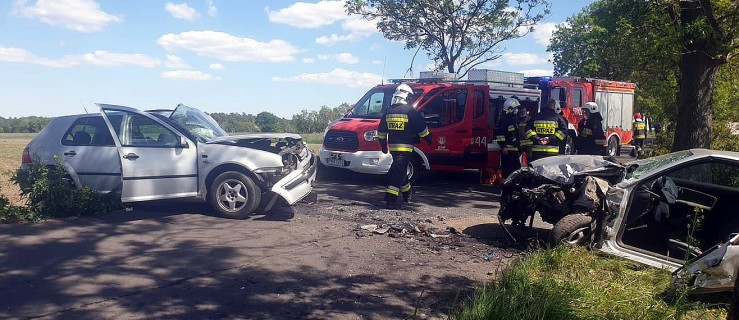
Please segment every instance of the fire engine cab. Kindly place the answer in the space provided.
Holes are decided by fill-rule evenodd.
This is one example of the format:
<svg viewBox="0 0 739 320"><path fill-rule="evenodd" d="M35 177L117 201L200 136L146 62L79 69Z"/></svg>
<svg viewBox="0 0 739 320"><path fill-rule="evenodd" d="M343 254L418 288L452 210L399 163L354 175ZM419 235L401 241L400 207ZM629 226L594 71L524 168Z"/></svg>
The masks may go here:
<svg viewBox="0 0 739 320"><path fill-rule="evenodd" d="M495 142L493 133L502 111L503 102L513 96L534 115L540 108L541 90L534 88L524 88L523 74L483 69L469 70L467 81L457 81L454 74L431 72L422 72L419 79L392 80L393 84L379 85L369 90L344 117L331 123L326 129L319 156L323 169L345 169L361 173L383 174L388 171L392 162L392 156L381 152L377 137L377 130L381 117L390 104L393 92L399 83L405 83L412 87L414 94L409 101L424 117L433 139L431 145L424 141L415 145L412 159L407 170L409 178L413 181L421 170L460 171L467 169L477 169L486 174L486 183L500 183L500 146Z"/></svg>
<svg viewBox="0 0 739 320"><path fill-rule="evenodd" d="M542 101L552 98L559 101L562 108L562 114L568 121L570 125L569 137L576 137L576 127L583 116L582 107L588 102L595 102L599 107L603 122L607 144L606 148L608 155L615 156L620 152L620 146L630 143L632 139L632 118L634 107L634 101L636 84L632 83L580 77L530 77L525 79L528 87L542 89Z"/></svg>

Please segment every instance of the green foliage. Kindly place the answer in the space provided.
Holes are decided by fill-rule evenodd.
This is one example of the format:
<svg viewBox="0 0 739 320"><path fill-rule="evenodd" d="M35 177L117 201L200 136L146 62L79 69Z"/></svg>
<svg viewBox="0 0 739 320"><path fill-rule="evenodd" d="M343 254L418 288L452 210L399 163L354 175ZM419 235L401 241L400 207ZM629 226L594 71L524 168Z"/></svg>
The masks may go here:
<svg viewBox="0 0 739 320"><path fill-rule="evenodd" d="M322 132L326 127L329 122L341 118L350 107L346 104L343 104L338 107L332 109L323 105L319 111L311 110L313 111L302 110L300 114L293 115L291 122L297 133L309 133Z"/></svg>
<svg viewBox="0 0 739 320"><path fill-rule="evenodd" d="M726 121L713 121L711 129L711 149L718 150L732 151L739 152L739 135L731 134ZM651 147L651 151L650 155L653 156L670 153L674 139L674 130L670 129L671 130L664 130L657 134Z"/></svg>
<svg viewBox="0 0 739 320"><path fill-rule="evenodd" d="M254 121L258 127L260 132L283 132L287 131L288 126L285 119L280 118L269 112L265 111L258 113Z"/></svg>
<svg viewBox="0 0 739 320"><path fill-rule="evenodd" d="M6 118L0 117L0 132L5 133L37 133L50 122L52 118L46 117L28 116L30 117L12 118Z"/></svg>
<svg viewBox="0 0 739 320"><path fill-rule="evenodd" d="M40 217L36 214L25 207L11 205L8 199L1 195L0 196L0 223L13 223L26 221L33 222L39 221Z"/></svg>
<svg viewBox="0 0 739 320"><path fill-rule="evenodd" d="M18 170L12 179L21 189L21 194L26 200L28 210L37 214L42 217L61 217L86 215L111 211L123 208L118 191L105 194L98 193L86 186L77 189L69 178L62 164L58 160L54 166L47 166L39 161L35 161L29 165L27 171Z"/></svg>
<svg viewBox="0 0 739 320"><path fill-rule="evenodd" d="M568 246L558 246L551 250L537 250L502 273L500 279L478 290L451 318L456 319L678 319L682 318L719 319L725 318L725 304L711 305L699 301L679 300L666 295L670 287L670 275L669 271L643 266L632 262L604 257L580 247Z"/></svg>
<svg viewBox="0 0 739 320"><path fill-rule="evenodd" d="M438 70L446 70L450 72L458 72L461 78L472 68L482 63L499 58L502 51L498 44L504 41L521 37L533 31L535 25L550 13L550 4L545 0L413 0L408 1L388 0L348 0L345 6L349 14L358 14L369 20L377 20L377 27L388 40L405 42L405 49L417 48L426 52L429 58L435 62Z"/></svg>
<svg viewBox="0 0 739 320"><path fill-rule="evenodd" d="M255 119L257 117L251 114L240 113L231 113L227 114L223 113L212 113L208 115L210 115L225 131L229 133L244 132L255 132L259 131Z"/></svg>

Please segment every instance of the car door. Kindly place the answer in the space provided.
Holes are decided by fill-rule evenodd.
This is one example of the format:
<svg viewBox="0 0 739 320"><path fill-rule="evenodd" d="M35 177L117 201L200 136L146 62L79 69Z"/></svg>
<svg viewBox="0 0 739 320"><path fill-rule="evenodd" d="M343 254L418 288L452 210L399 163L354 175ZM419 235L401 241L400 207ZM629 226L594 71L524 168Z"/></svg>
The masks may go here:
<svg viewBox="0 0 739 320"><path fill-rule="evenodd" d="M425 101L418 108L424 115L428 127L433 139L431 144L422 143L418 146L427 156L432 170L440 170L461 171L464 167L464 154L466 149L471 142L473 131L472 120L474 109L474 96L467 87L456 86L452 88L444 88Z"/></svg>
<svg viewBox="0 0 739 320"><path fill-rule="evenodd" d="M196 144L170 126L151 115L132 108L108 105L99 105L103 116L115 141L122 168L122 201L127 202L197 196L198 186L198 168Z"/></svg>
<svg viewBox="0 0 739 320"><path fill-rule="evenodd" d="M59 153L67 170L75 181L81 186L87 186L94 190L101 192L109 192L120 187L121 175L121 166L116 146L109 130L103 118L99 115L87 115L78 118L73 122L61 138L61 149Z"/></svg>

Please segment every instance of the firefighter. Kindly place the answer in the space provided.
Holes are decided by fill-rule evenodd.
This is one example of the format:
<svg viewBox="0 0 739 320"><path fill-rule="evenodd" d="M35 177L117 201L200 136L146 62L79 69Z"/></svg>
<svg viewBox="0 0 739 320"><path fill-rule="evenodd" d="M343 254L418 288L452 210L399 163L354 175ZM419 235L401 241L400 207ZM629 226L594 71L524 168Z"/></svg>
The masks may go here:
<svg viewBox="0 0 739 320"><path fill-rule="evenodd" d="M602 117L599 112L599 108L595 102L588 102L583 109L584 115L578 124L578 135L577 152L578 154L601 155L605 155L605 148L606 140L602 124Z"/></svg>
<svg viewBox="0 0 739 320"><path fill-rule="evenodd" d="M560 103L560 101L556 100L555 101L555 109L554 107L555 112L562 120L566 125L567 123L567 128L569 129L569 124L568 120L564 117ZM560 149L559 154L568 154L567 149L567 143L570 138L569 137L569 130L566 130L565 133L567 134L564 141L560 144Z"/></svg>
<svg viewBox="0 0 739 320"><path fill-rule="evenodd" d="M526 132L526 137L533 141L532 152L532 161L559 154L560 150L560 144L566 143L567 131L567 124L563 117L560 116L555 113L556 100L550 98L546 103L544 108L531 120Z"/></svg>
<svg viewBox="0 0 739 320"><path fill-rule="evenodd" d="M382 116L378 130L378 139L383 153L391 153L393 161L387 175L388 179L388 184L385 195L386 208L395 210L398 206L397 201L398 195L402 194L404 201L409 202L413 192L407 176L407 166L413 154L413 144L420 141L419 137L424 139L431 145L432 139L422 115L408 103L409 96L413 94L411 87L406 84L400 84L394 92L392 103Z"/></svg>
<svg viewBox="0 0 739 320"><path fill-rule="evenodd" d="M521 167L519 148L519 141L517 131L517 125L516 112L520 104L518 100L514 98L510 98L504 102L503 109L504 113L498 122L496 139L501 148L501 168L503 180L507 178L509 174Z"/></svg>
<svg viewBox="0 0 739 320"><path fill-rule="evenodd" d="M641 114L642 113L636 113L634 116L633 130L634 140L634 146L636 151L635 156L642 152L643 144L646 137L646 125Z"/></svg>
<svg viewBox="0 0 739 320"><path fill-rule="evenodd" d="M530 139L526 138L526 131L529 124L531 118L527 109L523 105L519 105L517 113L517 136L520 143L520 151L521 157L520 164L528 163L528 161L531 161L532 153L531 149L533 145L533 143Z"/></svg>

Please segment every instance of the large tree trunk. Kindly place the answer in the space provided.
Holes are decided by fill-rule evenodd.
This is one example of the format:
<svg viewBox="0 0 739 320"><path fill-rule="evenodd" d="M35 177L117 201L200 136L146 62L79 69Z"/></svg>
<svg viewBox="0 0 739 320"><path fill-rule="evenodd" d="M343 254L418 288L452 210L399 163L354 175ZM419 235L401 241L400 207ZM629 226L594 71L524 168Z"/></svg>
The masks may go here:
<svg viewBox="0 0 739 320"><path fill-rule="evenodd" d="M683 36L683 51L680 62L680 72L681 76L677 101L678 105L677 121L675 129L675 135L672 150L676 151L694 148L710 148L711 142L710 137L713 103L713 96L715 80L721 63L716 57L721 45L715 43L711 37L699 37L689 32L685 32ZM698 1L690 0L681 0L680 5L680 20L683 30L688 30L690 25L702 18L705 12Z"/></svg>

